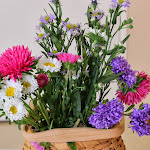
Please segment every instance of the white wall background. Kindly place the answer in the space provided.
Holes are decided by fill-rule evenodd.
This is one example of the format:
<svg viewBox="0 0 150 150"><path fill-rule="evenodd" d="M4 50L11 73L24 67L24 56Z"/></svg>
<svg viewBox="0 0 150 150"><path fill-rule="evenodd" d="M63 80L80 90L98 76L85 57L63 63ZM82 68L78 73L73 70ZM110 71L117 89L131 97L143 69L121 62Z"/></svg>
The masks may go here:
<svg viewBox="0 0 150 150"><path fill-rule="evenodd" d="M28 46L30 50L32 50L34 56L36 56L40 55L41 47L35 42L34 38L36 35L37 30L35 26L38 25L40 16L45 15L44 8L46 9L48 13L51 13L50 9L48 5L49 0L6 0L2 1L2 0L0 2L0 19L1 17L0 26L0 54L5 51L8 47L10 48L13 46L19 45L23 45ZM65 19L69 17L71 22L76 23L82 23L82 25L87 22L85 14L87 10L87 6L90 4L91 0L60 0L63 7L63 19ZM104 10L106 14L108 13L108 9L111 2L111 0L103 0L99 1L101 3L100 8ZM126 32L122 32L122 33L117 35L115 39L115 43L119 43L121 36L125 36ZM111 93L110 92L110 96L114 95L116 87L117 86L113 85L113 89ZM122 17L126 19L126 15ZM73 51L73 45L71 50Z"/></svg>

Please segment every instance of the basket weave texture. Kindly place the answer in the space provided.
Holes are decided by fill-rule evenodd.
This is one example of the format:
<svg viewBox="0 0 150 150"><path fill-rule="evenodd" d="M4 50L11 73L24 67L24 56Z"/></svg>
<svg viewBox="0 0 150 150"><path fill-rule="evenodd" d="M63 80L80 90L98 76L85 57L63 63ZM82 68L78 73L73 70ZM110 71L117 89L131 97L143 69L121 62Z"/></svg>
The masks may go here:
<svg viewBox="0 0 150 150"><path fill-rule="evenodd" d="M77 150L126 150L124 143L121 137L116 138L102 140L88 141L82 142L76 142ZM49 149L52 150L71 150L68 145L67 143L52 143L53 147ZM32 145L28 142L25 142L24 147L23 145L23 150L35 150Z"/></svg>
<svg viewBox="0 0 150 150"><path fill-rule="evenodd" d="M23 150L35 150L33 146L32 147L31 142L50 142L52 146L49 150L71 150L67 143L68 142L75 142L77 149L78 150L126 150L124 143L121 136L123 133L125 129L124 116L122 119L117 125L110 129L97 129L85 127L75 128L61 128L49 130L42 132L32 133L27 126L22 126L22 131L25 141L23 148Z"/></svg>

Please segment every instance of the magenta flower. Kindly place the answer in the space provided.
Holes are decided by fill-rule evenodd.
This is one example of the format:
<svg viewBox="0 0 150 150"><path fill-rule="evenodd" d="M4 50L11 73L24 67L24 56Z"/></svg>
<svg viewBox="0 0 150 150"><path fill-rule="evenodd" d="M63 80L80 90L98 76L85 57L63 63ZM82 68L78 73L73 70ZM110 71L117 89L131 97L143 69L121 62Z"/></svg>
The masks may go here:
<svg viewBox="0 0 150 150"><path fill-rule="evenodd" d="M117 97L121 100L126 104L130 105L131 104L136 104L140 102L144 99L145 99L148 94L149 94L150 90L150 77L146 74L144 72L138 73L139 77L144 79L142 81L138 86L139 86L136 90L136 92L128 91L125 95L124 92L120 91L117 92Z"/></svg>
<svg viewBox="0 0 150 150"><path fill-rule="evenodd" d="M8 76L11 78L14 78L15 82L18 77L21 79L22 77L22 73L25 72L26 72L32 69L31 67L34 63L35 58L31 56L31 52L29 51L28 47L26 48L23 46L14 46L13 49L10 49L10 48L3 53L0 58L0 75L1 73L3 77Z"/></svg>
<svg viewBox="0 0 150 150"><path fill-rule="evenodd" d="M68 62L72 63L72 64L77 62L79 58L82 58L78 55L74 55L69 53L65 53L65 52L61 54L59 54L57 55L58 59L63 62L65 63Z"/></svg>
<svg viewBox="0 0 150 150"><path fill-rule="evenodd" d="M40 88L44 87L47 83L48 85L49 80L48 76L43 73L44 74L40 74L37 76L37 80L39 87Z"/></svg>
<svg viewBox="0 0 150 150"><path fill-rule="evenodd" d="M40 143L38 142L31 142L31 145L37 150L45 150L45 147L44 146L40 146Z"/></svg>

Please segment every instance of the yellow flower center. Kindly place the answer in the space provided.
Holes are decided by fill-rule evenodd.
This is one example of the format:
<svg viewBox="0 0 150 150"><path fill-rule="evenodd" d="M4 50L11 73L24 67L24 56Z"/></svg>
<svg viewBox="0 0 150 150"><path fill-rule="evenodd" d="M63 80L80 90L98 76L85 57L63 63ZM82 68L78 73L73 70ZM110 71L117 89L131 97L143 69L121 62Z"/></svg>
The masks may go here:
<svg viewBox="0 0 150 150"><path fill-rule="evenodd" d="M23 87L28 88L32 85L28 82L24 82L23 85Z"/></svg>
<svg viewBox="0 0 150 150"><path fill-rule="evenodd" d="M145 124L149 125L150 121L150 120L147 120L147 123Z"/></svg>
<svg viewBox="0 0 150 150"><path fill-rule="evenodd" d="M15 106L10 106L12 107L8 110L12 112L12 114L16 114L18 110L17 109Z"/></svg>
<svg viewBox="0 0 150 150"><path fill-rule="evenodd" d="M126 0L118 0L120 4L123 4L125 1Z"/></svg>
<svg viewBox="0 0 150 150"><path fill-rule="evenodd" d="M98 15L98 13L93 13L93 16L97 17Z"/></svg>
<svg viewBox="0 0 150 150"><path fill-rule="evenodd" d="M46 18L45 16L45 21L49 21L50 17L48 15Z"/></svg>
<svg viewBox="0 0 150 150"><path fill-rule="evenodd" d="M71 29L74 27L70 24L67 24L67 26L70 30Z"/></svg>
<svg viewBox="0 0 150 150"><path fill-rule="evenodd" d="M40 35L39 33L39 38L41 38L45 35L42 33Z"/></svg>
<svg viewBox="0 0 150 150"><path fill-rule="evenodd" d="M11 87L9 87L6 92L6 96L14 96L14 92L15 88Z"/></svg>
<svg viewBox="0 0 150 150"><path fill-rule="evenodd" d="M77 28L78 26L79 25L73 24L73 27Z"/></svg>
<svg viewBox="0 0 150 150"><path fill-rule="evenodd" d="M94 9L89 9L90 12L94 11L92 10Z"/></svg>
<svg viewBox="0 0 150 150"><path fill-rule="evenodd" d="M54 51L51 53L56 54L58 53L57 50L52 50Z"/></svg>
<svg viewBox="0 0 150 150"><path fill-rule="evenodd" d="M54 67L56 66L52 63L45 63L44 65L47 66Z"/></svg>

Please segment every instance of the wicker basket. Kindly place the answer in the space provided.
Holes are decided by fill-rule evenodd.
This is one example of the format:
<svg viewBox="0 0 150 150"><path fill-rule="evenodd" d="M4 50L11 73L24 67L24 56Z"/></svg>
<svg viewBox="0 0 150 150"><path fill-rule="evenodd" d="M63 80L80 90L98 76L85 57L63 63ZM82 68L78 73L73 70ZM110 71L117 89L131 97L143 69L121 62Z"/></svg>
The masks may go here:
<svg viewBox="0 0 150 150"><path fill-rule="evenodd" d="M25 141L23 148L23 150L36 150L31 146L30 142L49 142L54 146L49 150L71 150L68 145L67 142L75 142L77 147L77 150L126 150L124 143L121 137L122 133L124 132L125 126L124 121L124 117L123 117L120 123L117 124L114 128L110 129L104 129L84 128L70 128L54 129L47 131L36 133L28 133L27 131L27 127L25 126L22 127L22 130Z"/></svg>

